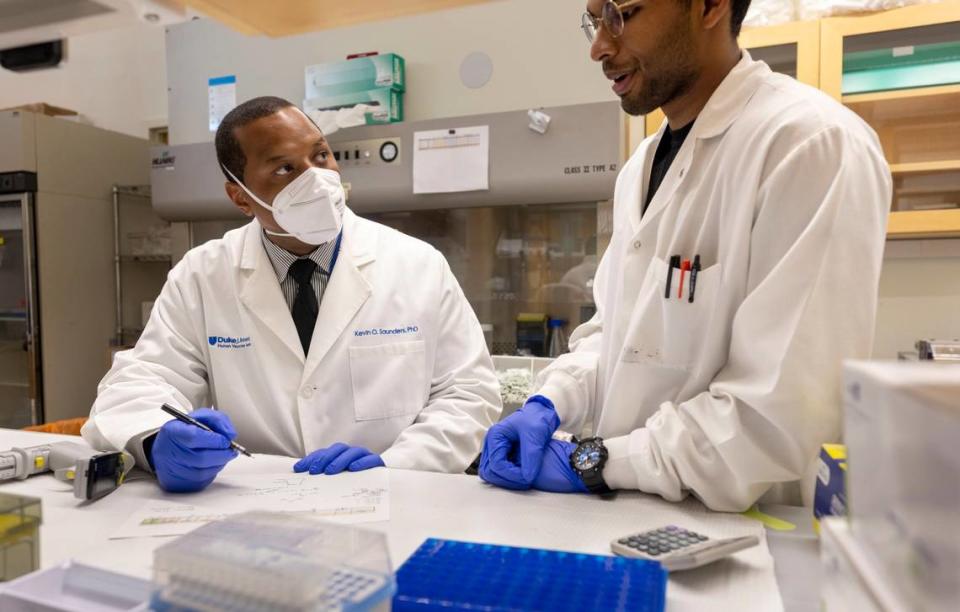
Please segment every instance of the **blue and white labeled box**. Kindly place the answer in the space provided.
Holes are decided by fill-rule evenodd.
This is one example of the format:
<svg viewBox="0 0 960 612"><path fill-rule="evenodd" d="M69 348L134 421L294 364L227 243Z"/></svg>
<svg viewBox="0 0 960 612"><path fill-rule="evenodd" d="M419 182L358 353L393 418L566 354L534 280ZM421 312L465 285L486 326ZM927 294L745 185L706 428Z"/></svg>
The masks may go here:
<svg viewBox="0 0 960 612"><path fill-rule="evenodd" d="M400 93L405 92L405 62L402 56L391 53L387 53L313 65L305 67L305 98L326 97L379 88L391 89Z"/></svg>
<svg viewBox="0 0 960 612"><path fill-rule="evenodd" d="M920 610L953 610L960 599L960 463L960 365L924 362L860 362L844 364L844 429L848 460L848 509L853 536L884 566L900 592Z"/></svg>
<svg viewBox="0 0 960 612"><path fill-rule="evenodd" d="M823 518L831 516L845 516L847 511L846 474L847 469L846 454L846 446L838 444L824 444L819 455L814 501L814 528L819 533L820 522Z"/></svg>

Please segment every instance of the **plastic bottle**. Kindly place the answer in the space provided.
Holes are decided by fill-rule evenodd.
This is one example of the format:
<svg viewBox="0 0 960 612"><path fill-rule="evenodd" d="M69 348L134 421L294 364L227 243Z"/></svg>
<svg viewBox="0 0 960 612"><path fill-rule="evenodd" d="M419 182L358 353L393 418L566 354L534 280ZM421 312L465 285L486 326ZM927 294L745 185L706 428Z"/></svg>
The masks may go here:
<svg viewBox="0 0 960 612"><path fill-rule="evenodd" d="M568 322L560 319L551 319L547 322L550 333L550 341L548 353L548 357L555 358L567 352L568 350L566 337L563 328Z"/></svg>

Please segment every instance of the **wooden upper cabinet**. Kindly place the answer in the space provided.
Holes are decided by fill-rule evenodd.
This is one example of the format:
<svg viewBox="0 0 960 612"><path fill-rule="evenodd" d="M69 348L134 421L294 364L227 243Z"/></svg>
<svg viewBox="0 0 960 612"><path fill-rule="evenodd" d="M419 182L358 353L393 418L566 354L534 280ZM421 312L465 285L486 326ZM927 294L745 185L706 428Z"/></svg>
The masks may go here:
<svg viewBox="0 0 960 612"><path fill-rule="evenodd" d="M839 17L742 30L739 44L755 58L766 61L772 68L818 88L842 102L871 125L878 134L895 183L888 233L889 238L960 237L960 0L948 0L940 3L920 5L867 15ZM659 110L646 116L646 136L657 132L664 118Z"/></svg>
<svg viewBox="0 0 960 612"><path fill-rule="evenodd" d="M342 2L310 0L274 0L268 3L261 0L181 0L182 3L244 34L278 37L390 19L416 14L494 1L495 0L366 0L355 2Z"/></svg>
<svg viewBox="0 0 960 612"><path fill-rule="evenodd" d="M950 0L942 3L920 5L862 16L828 18L821 21L820 87L859 115L875 129L879 137L894 180L894 192L888 231L889 238L960 237L960 0Z"/></svg>

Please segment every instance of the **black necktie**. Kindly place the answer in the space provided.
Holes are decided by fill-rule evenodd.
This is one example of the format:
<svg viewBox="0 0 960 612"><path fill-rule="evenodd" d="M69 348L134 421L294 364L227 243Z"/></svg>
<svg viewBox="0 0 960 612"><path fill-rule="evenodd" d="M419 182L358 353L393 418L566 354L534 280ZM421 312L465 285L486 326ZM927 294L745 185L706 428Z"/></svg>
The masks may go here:
<svg viewBox="0 0 960 612"><path fill-rule="evenodd" d="M297 282L297 292L292 309L292 314L305 356L308 352L318 312L318 306L317 297L311 283L312 276L317 267L316 263L309 259L299 259L289 266L288 274Z"/></svg>

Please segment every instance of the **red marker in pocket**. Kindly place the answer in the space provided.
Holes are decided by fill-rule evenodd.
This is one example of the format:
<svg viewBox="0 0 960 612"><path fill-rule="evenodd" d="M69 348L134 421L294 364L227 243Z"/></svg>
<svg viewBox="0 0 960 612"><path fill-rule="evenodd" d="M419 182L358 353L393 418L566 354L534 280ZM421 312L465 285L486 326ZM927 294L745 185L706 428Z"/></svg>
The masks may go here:
<svg viewBox="0 0 960 612"><path fill-rule="evenodd" d="M679 285L678 298L682 300L683 294L684 280L686 273L691 270L691 260L683 260L681 266L680 281Z"/></svg>

